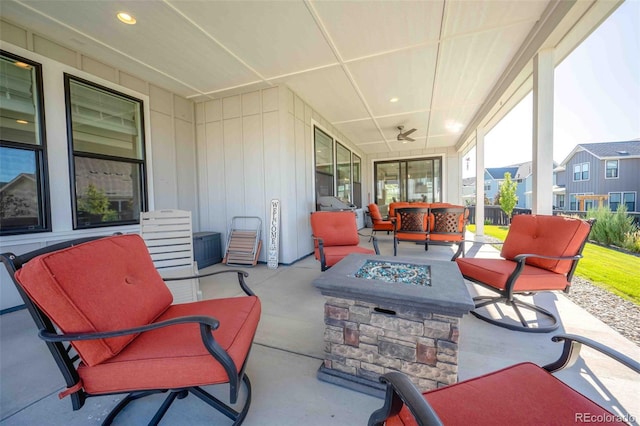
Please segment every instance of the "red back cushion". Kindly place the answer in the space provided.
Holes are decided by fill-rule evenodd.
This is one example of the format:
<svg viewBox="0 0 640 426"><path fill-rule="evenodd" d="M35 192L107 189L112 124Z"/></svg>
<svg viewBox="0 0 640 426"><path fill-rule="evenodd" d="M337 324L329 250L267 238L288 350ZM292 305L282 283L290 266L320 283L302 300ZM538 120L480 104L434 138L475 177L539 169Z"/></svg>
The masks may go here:
<svg viewBox="0 0 640 426"><path fill-rule="evenodd" d="M586 222L580 219L571 218L560 216L534 215L518 215L513 217L510 227L501 252L502 257L512 260L517 254L537 254L551 256L574 256L578 253L582 244L588 236L591 226ZM553 271L557 273L565 274L569 272L572 262L568 260L563 261L537 258L527 258L526 263L530 265Z"/></svg>
<svg viewBox="0 0 640 426"><path fill-rule="evenodd" d="M110 331L148 324L164 312L172 302L172 296L153 264L145 243L139 235L122 235L101 239L43 255L35 258L23 266L16 274L18 281L31 298L53 321L65 333ZM72 342L74 346L86 364L90 366L98 364L119 353L137 335L129 335L114 338Z"/></svg>
<svg viewBox="0 0 640 426"><path fill-rule="evenodd" d="M371 217L374 222L377 221L382 221L382 217L379 210L377 204L373 204L373 203L368 205L368 209Z"/></svg>
<svg viewBox="0 0 640 426"><path fill-rule="evenodd" d="M316 212L311 214L311 223L313 235L318 238L322 238L325 246L334 246L355 245L359 245L359 239L356 222L356 218L354 212L348 211L326 212Z"/></svg>

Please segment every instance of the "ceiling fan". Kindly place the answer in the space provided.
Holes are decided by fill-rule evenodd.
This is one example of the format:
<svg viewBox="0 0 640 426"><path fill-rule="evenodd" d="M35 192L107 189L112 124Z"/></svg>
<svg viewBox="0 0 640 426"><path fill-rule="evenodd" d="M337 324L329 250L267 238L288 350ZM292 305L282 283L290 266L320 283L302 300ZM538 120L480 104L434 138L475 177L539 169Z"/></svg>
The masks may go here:
<svg viewBox="0 0 640 426"><path fill-rule="evenodd" d="M414 139L408 136L417 130L416 128L413 128L403 133L404 127L405 126L401 125L396 127L399 131L399 135L398 133L397 138L398 141L402 141L403 143L416 141Z"/></svg>

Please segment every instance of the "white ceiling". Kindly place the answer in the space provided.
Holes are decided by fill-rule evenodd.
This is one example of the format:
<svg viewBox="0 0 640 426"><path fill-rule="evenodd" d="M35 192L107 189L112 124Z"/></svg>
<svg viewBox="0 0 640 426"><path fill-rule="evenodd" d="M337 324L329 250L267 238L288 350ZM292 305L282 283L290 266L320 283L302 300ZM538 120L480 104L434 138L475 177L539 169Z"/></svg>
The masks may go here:
<svg viewBox="0 0 640 426"><path fill-rule="evenodd" d="M450 1L201 1L176 0L158 1L24 1L2 0L1 16L110 65L193 99L222 97L243 90L286 84L317 110L365 153L390 152L461 145L462 140L503 94L495 91L517 83L531 56L550 39L546 36L560 26L570 28L583 17L567 0L502 1L496 0ZM397 125L418 129L411 136L417 141L404 144L396 141ZM138 24L131 26L120 23L115 16L120 10L134 15ZM593 1L581 0L580 10L586 10Z"/></svg>

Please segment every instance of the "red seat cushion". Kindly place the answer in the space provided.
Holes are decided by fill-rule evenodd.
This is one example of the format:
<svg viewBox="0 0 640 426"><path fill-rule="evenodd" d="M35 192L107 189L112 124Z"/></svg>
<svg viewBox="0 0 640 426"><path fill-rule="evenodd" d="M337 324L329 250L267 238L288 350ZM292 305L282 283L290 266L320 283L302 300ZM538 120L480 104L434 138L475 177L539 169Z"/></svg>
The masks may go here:
<svg viewBox="0 0 640 426"><path fill-rule="evenodd" d="M424 393L424 396L445 425L472 425L476 426L489 425L564 425L580 423L578 415L588 416L592 419L608 420L600 423L588 422L592 424L625 424L617 417L565 384L543 369L531 363L522 363L472 379ZM416 425L414 418L405 405L397 417L388 421L386 425Z"/></svg>
<svg viewBox="0 0 640 426"><path fill-rule="evenodd" d="M500 290L505 290L508 277L514 270L516 266L516 262L510 260L500 259L468 258L457 258L456 262L463 276L473 279ZM543 269L528 265L526 264L514 287L514 292L540 291L547 290L564 290L569 284L565 276Z"/></svg>
<svg viewBox="0 0 640 426"><path fill-rule="evenodd" d="M17 280L32 299L64 333L74 333L108 331L134 327L150 323L162 314L172 304L172 296L153 264L145 243L139 235L122 235L97 240L40 256L31 260L16 273ZM77 341L72 343L84 362L89 365L99 364L117 354L137 336L129 335L120 337L87 341Z"/></svg>
<svg viewBox="0 0 640 426"><path fill-rule="evenodd" d="M350 254L354 253L367 254L371 254L375 255L375 251L373 250L357 246L334 246L332 247L324 247L325 261L327 267L332 266L337 263L345 257ZM315 256L319 261L320 257L318 248L315 251Z"/></svg>
<svg viewBox="0 0 640 426"><path fill-rule="evenodd" d="M81 364L78 369L86 391L92 394L127 391L137 389L166 389L228 382L228 377L221 365L213 358L202 343L199 325L194 323L171 326L142 333L117 355L99 365L91 367ZM241 369L249 352L260 317L261 307L259 299L255 296L208 300L170 306L155 322L183 316L196 315L212 316L220 321L220 327L213 332L214 339L232 358L237 369Z"/></svg>
<svg viewBox="0 0 640 426"><path fill-rule="evenodd" d="M506 259L511 259L520 254L538 254L550 256L573 256L578 253L582 244L586 239L590 231L590 227L588 223L580 219L559 216L537 215L518 215L513 218L500 255ZM527 264L550 270L562 274L567 274L571 267L571 260L552 260L531 257L526 260Z"/></svg>

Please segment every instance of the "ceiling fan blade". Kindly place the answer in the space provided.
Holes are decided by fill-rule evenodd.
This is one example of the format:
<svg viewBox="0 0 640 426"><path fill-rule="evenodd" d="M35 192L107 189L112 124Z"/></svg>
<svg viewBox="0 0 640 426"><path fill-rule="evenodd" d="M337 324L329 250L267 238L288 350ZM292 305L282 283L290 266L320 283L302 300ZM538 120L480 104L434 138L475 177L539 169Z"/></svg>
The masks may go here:
<svg viewBox="0 0 640 426"><path fill-rule="evenodd" d="M410 142L414 142L416 140L410 137L404 136L404 138L403 139Z"/></svg>
<svg viewBox="0 0 640 426"><path fill-rule="evenodd" d="M413 128L403 133L404 138L405 137L411 134L417 130L416 128Z"/></svg>

